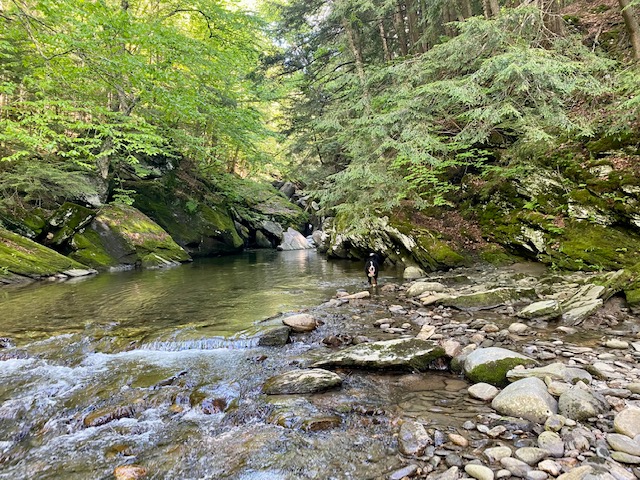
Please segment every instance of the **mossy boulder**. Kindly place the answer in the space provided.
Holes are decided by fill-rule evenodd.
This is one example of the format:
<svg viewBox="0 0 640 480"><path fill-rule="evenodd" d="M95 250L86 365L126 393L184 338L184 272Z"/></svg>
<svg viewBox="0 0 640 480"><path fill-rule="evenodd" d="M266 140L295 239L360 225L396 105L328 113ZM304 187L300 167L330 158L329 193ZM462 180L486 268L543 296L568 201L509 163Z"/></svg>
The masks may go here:
<svg viewBox="0 0 640 480"><path fill-rule="evenodd" d="M143 213L132 207L124 205L107 205L101 209L89 228L82 233L74 236L72 243L76 250L71 254L72 258L81 259L91 266L100 269L123 266L148 268L168 266L191 260L190 256L157 224Z"/></svg>
<svg viewBox="0 0 640 480"><path fill-rule="evenodd" d="M328 367L349 367L371 369L390 369L428 371L435 361L445 357L445 350L435 342L413 338L407 338L359 344L329 355L313 364L313 367L323 368Z"/></svg>
<svg viewBox="0 0 640 480"><path fill-rule="evenodd" d="M86 266L55 251L31 240L0 227L0 283L10 283L26 278L36 279L54 276L68 270L81 269L88 269Z"/></svg>
<svg viewBox="0 0 640 480"><path fill-rule="evenodd" d="M405 265L416 265L427 271L434 271L462 266L468 263L468 259L456 250L436 233L424 228L417 228L407 221L403 222L386 216L369 220L362 224L351 224L343 214L335 218L330 227L329 233L330 237L328 251L330 257L359 259L364 258L371 252L377 252L384 256L390 263Z"/></svg>
<svg viewBox="0 0 640 480"><path fill-rule="evenodd" d="M480 348L467 355L464 364L464 374L470 380L476 383L488 383L497 386L503 386L508 383L507 376L508 371L519 365L530 366L538 365L535 360L522 354L498 347L491 347L489 348Z"/></svg>
<svg viewBox="0 0 640 480"><path fill-rule="evenodd" d="M43 232L43 243L54 247L59 247L68 242L74 235L82 230L92 221L96 214L94 210L70 202L66 202L60 206L48 220Z"/></svg>
<svg viewBox="0 0 640 480"><path fill-rule="evenodd" d="M220 200L218 204L196 199L178 190L169 189L159 180L154 181L138 182L132 187L136 190L134 206L147 215L171 235L174 240L192 256L208 256L233 253L241 251L244 244L243 240L239 235L229 211Z"/></svg>

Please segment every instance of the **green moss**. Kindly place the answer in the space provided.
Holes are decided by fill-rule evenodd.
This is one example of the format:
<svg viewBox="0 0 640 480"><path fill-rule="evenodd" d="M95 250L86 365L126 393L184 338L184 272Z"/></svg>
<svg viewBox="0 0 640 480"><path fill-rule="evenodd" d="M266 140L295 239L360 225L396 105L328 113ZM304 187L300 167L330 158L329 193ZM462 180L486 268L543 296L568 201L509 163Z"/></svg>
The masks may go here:
<svg viewBox="0 0 640 480"><path fill-rule="evenodd" d="M471 371L465 372L468 379L475 383L483 382L498 386L503 386L508 385L507 372L519 365L532 365L535 361L519 358L507 358L489 362L488 362L478 366Z"/></svg>
<svg viewBox="0 0 640 480"><path fill-rule="evenodd" d="M44 243L55 245L60 245L69 239L79 230L87 225L95 217L95 211L79 205L74 204L66 201L54 214L49 220L47 229L54 235Z"/></svg>
<svg viewBox="0 0 640 480"><path fill-rule="evenodd" d="M4 229L0 229L0 276L8 277L12 274L36 278L51 276L70 269L86 269L86 266L75 261L33 241Z"/></svg>
<svg viewBox="0 0 640 480"><path fill-rule="evenodd" d="M74 235L72 242L72 248L75 250L68 256L79 262L96 269L101 270L119 265L117 259L110 255L107 250L100 235L95 230L88 228L84 232Z"/></svg>
<svg viewBox="0 0 640 480"><path fill-rule="evenodd" d="M632 289L625 289L624 291L628 305L631 307L636 307L640 306L640 286Z"/></svg>
<svg viewBox="0 0 640 480"><path fill-rule="evenodd" d="M640 236L632 232L579 221L569 221L566 226L566 233L558 240L556 248L550 250L540 258L563 269L580 270L615 270L634 265L640 261Z"/></svg>
<svg viewBox="0 0 640 480"><path fill-rule="evenodd" d="M178 245L172 239L166 231L135 208L124 205L111 205L103 208L100 213L99 218L114 232L118 233L137 252L141 259L146 257L150 254L156 254L169 261L184 262L190 259L189 255ZM149 263L154 262L148 259Z"/></svg>

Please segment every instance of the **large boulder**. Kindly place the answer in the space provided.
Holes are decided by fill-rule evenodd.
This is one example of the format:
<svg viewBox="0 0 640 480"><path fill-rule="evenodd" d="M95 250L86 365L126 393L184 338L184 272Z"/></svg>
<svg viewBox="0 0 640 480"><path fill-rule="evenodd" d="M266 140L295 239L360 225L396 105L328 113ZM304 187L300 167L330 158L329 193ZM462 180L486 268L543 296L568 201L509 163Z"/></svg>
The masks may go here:
<svg viewBox="0 0 640 480"><path fill-rule="evenodd" d="M206 188L193 179L189 184L193 184L194 192L182 192L174 188L168 188L160 180L135 182L132 186L136 191L134 206L149 217L160 226L192 257L208 256L240 252L245 243L238 233L234 222L228 209L221 200L207 197L203 197L203 193L195 189Z"/></svg>
<svg viewBox="0 0 640 480"><path fill-rule="evenodd" d="M69 255L74 259L94 268L101 269L106 269L118 267L135 267L152 268L176 265L190 260L189 255L157 224L141 212L130 206L113 204L104 206L88 228L84 232L74 235L72 242L73 252Z"/></svg>
<svg viewBox="0 0 640 480"><path fill-rule="evenodd" d="M298 250L309 249L314 248L301 233L292 228L288 228L286 232L284 232L283 237L282 243L276 249L283 251Z"/></svg>
<svg viewBox="0 0 640 480"><path fill-rule="evenodd" d="M340 351L326 356L312 365L316 367L351 367L371 369L399 369L424 371L429 369L433 362L445 356L444 349L435 342L413 338L408 338L366 343L352 346Z"/></svg>
<svg viewBox="0 0 640 480"><path fill-rule="evenodd" d="M534 377L520 380L509 385L502 390L492 401L491 406L499 413L503 415L515 417L520 417L533 422L540 423L544 423L549 415L558 411L557 401L548 393L545 383L541 380Z"/></svg>
<svg viewBox="0 0 640 480"><path fill-rule="evenodd" d="M507 382L507 372L515 367L519 365L530 366L536 365L537 362L533 359L522 354L498 347L490 347L488 348L480 348L469 353L466 357L463 367L463 372L467 378L476 383L483 382L495 385L505 385Z"/></svg>
<svg viewBox="0 0 640 480"><path fill-rule="evenodd" d="M78 272L95 273L86 266L51 249L37 243L27 238L0 228L0 284L18 282L30 279L36 279L60 275L68 276L64 272L73 273L75 277Z"/></svg>

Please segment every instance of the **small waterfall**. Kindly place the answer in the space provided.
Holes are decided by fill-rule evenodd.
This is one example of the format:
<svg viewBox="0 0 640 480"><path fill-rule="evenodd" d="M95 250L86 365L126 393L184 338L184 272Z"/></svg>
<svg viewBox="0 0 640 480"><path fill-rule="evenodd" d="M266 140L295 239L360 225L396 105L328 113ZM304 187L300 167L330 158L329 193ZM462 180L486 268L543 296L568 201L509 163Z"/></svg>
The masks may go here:
<svg viewBox="0 0 640 480"><path fill-rule="evenodd" d="M259 342L259 337L247 338L234 338L214 337L208 338L177 341L157 341L141 344L135 349L142 350L167 351L202 350L229 349L247 349L257 347Z"/></svg>

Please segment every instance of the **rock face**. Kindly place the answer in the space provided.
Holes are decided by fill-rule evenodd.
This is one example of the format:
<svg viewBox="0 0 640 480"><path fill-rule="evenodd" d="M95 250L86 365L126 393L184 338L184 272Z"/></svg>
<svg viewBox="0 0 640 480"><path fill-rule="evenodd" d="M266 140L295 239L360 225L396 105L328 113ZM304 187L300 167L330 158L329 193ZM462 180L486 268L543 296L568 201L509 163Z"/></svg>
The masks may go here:
<svg viewBox="0 0 640 480"><path fill-rule="evenodd" d="M0 228L0 268L0 283L12 283L32 279L63 275L65 271L89 271L86 266L60 254L27 238Z"/></svg>
<svg viewBox="0 0 640 480"><path fill-rule="evenodd" d="M336 367L340 366L373 369L388 369L392 368L403 369L411 369L421 371L428 370L432 362L445 356L444 349L434 342L411 338L407 339L398 339L359 344L330 355L323 359L314 363L313 367Z"/></svg>
<svg viewBox="0 0 640 480"><path fill-rule="evenodd" d="M238 233L229 211L220 201L189 198L198 194L194 192L189 194L178 195L178 192L172 191L157 181L135 182L133 187L136 191L134 206L146 214L171 235L174 240L190 255L194 257L225 254L242 251L244 243Z"/></svg>
<svg viewBox="0 0 640 480"><path fill-rule="evenodd" d="M295 394L305 394L318 392L327 390L341 385L342 381L340 376L332 372L321 369L311 369L307 370L294 370L272 377L266 381L263 387L263 392L270 395Z"/></svg>
<svg viewBox="0 0 640 480"><path fill-rule="evenodd" d="M141 212L132 207L124 205L107 205L100 211L87 230L74 236L72 242L74 250L70 257L85 264L98 269L104 269L123 266L149 268L171 266L190 260L189 255L157 224Z"/></svg>
<svg viewBox="0 0 640 480"><path fill-rule="evenodd" d="M537 378L526 378L513 383L504 388L493 400L491 406L501 414L516 417L520 417L533 422L544 423L548 416L552 413L557 413L558 409L557 401L548 393L547 388L544 382Z"/></svg>
<svg viewBox="0 0 640 480"><path fill-rule="evenodd" d="M474 382L483 382L495 385L504 385L507 381L507 372L517 365L535 365L536 361L529 357L503 348L495 347L481 348L469 353L464 362L463 369L465 376Z"/></svg>

